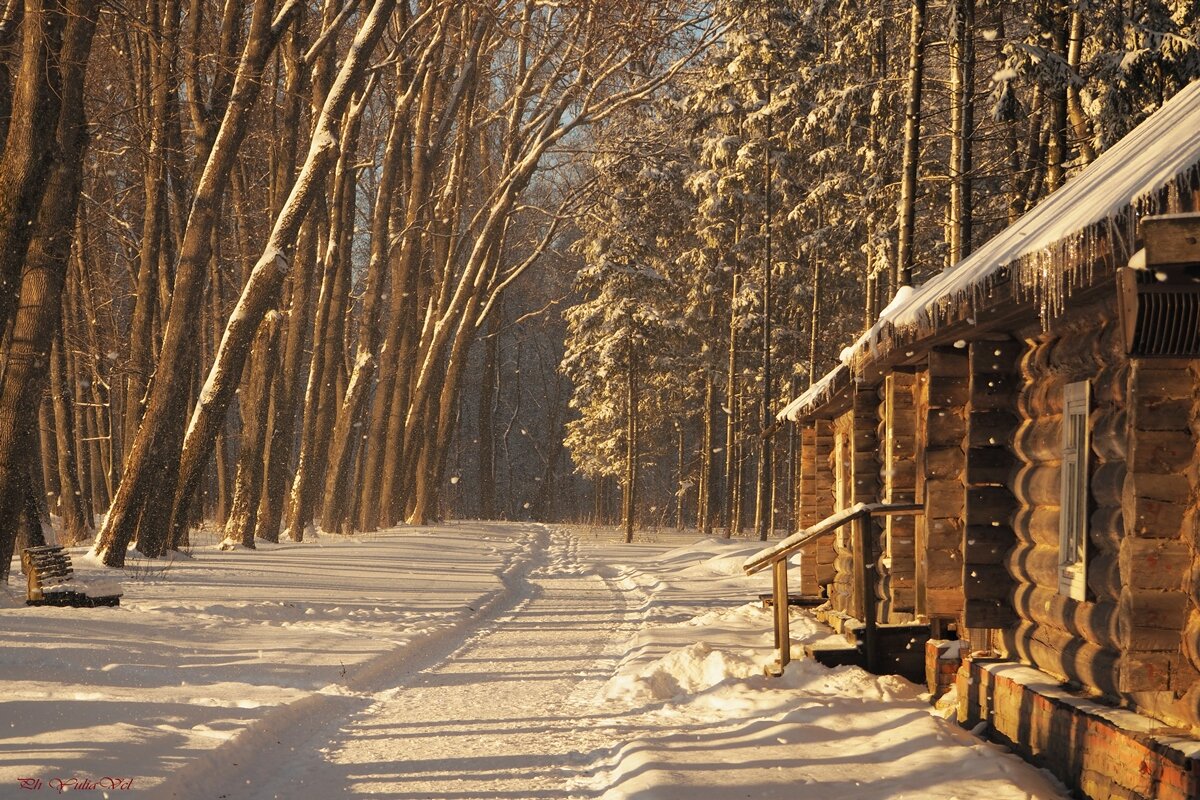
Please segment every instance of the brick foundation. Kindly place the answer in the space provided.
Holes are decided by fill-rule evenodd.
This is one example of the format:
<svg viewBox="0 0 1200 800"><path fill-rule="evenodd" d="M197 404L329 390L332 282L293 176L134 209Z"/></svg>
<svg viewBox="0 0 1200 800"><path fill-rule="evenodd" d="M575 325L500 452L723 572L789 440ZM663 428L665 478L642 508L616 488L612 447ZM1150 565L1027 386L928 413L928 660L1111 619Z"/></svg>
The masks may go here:
<svg viewBox="0 0 1200 800"><path fill-rule="evenodd" d="M933 701L945 695L955 683L962 661L960 654L961 644L957 641L929 639L925 644L925 667L926 685Z"/></svg>
<svg viewBox="0 0 1200 800"><path fill-rule="evenodd" d="M1093 800L1189 800L1200 797L1200 743L1184 731L1166 728L1156 720L1125 710L1115 709L1071 694L1044 673L1014 663L985 660L966 661L958 672L959 720L969 728L986 721L989 737L1052 773L1072 789Z"/></svg>

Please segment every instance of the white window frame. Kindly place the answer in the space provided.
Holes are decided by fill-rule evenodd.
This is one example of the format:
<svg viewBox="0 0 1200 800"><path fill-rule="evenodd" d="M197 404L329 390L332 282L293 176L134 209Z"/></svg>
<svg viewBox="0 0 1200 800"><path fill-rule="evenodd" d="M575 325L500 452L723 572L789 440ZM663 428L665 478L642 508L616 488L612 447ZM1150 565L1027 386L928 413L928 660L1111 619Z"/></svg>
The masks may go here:
<svg viewBox="0 0 1200 800"><path fill-rule="evenodd" d="M1079 601L1087 600L1088 515L1090 434L1089 422L1091 401L1089 380L1067 384L1063 389L1062 444L1062 460L1059 535L1059 593Z"/></svg>

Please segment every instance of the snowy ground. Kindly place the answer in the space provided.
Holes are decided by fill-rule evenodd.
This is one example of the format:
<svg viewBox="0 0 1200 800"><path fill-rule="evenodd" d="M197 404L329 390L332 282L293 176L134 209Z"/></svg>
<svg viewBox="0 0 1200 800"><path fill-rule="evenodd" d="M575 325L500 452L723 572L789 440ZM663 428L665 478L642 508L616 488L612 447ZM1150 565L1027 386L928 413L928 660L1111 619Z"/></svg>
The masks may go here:
<svg viewBox="0 0 1200 800"><path fill-rule="evenodd" d="M46 796L85 785L110 798L134 794L159 798L576 798L693 800L739 798L1058 798L1063 791L1042 773L931 713L918 688L899 680L795 660L781 680L762 677L762 665L771 659L769 614L748 601L765 588L764 577L742 577L740 564L759 544L667 536L630 546L614 544L611 532L553 530L540 525L458 524L223 553L208 543L171 564L134 562L119 609L24 608L15 575L8 595L0 591L0 798ZM795 611L793 634L796 644L829 636L812 618Z"/></svg>

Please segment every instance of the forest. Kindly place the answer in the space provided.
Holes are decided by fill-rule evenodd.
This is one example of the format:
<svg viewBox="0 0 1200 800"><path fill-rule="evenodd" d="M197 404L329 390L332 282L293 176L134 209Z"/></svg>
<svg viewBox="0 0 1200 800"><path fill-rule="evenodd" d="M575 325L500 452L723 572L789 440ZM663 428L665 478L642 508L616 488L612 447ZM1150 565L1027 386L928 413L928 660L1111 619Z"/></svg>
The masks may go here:
<svg viewBox="0 0 1200 800"><path fill-rule="evenodd" d="M5 0L0 31L0 571L20 548L54 536L120 568L131 545L150 558L187 547L197 527L221 530L225 548L455 518L569 520L637 527L674 526L763 536L793 526L796 441L774 415L827 369L901 288L927 281L1057 189L1200 73L1200 5L1191 0L766 0L751 4L712 0Z"/></svg>

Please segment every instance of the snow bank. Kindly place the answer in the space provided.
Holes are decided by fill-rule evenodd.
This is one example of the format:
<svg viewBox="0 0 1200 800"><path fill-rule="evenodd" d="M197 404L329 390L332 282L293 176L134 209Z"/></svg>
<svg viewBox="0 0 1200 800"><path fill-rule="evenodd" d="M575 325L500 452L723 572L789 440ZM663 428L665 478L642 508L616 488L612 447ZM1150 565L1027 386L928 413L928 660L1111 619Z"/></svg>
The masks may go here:
<svg viewBox="0 0 1200 800"><path fill-rule="evenodd" d="M771 612L749 600L770 585L768 575L744 576L740 564L762 548L759 542L706 539L681 547L643 554L612 571L625 586L640 592L641 611L651 620L628 641L626 654L597 701L619 717L628 737L598 760L594 777L578 782L579 793L611 800L727 800L734 797L787 798L822 796L876 800L883 797L910 800L945 800L981 796L995 800L1064 799L1066 792L1053 778L943 718L944 712L930 706L922 688L895 676L873 676L856 667L827 668L802 656L804 643L844 642L805 611L792 609L793 660L781 678L766 678L762 667L773 660ZM631 559L633 550L610 547L599 560Z"/></svg>

